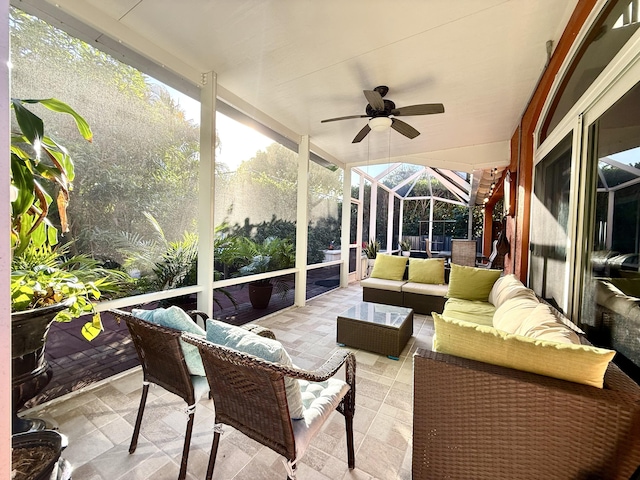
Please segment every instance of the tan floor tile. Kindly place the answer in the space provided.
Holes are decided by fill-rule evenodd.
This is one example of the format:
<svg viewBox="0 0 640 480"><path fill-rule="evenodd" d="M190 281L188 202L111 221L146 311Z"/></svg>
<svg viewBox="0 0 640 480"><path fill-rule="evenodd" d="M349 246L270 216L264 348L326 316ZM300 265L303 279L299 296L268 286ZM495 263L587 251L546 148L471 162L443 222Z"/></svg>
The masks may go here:
<svg viewBox="0 0 640 480"><path fill-rule="evenodd" d="M140 369L135 369L111 382L34 409L30 416L44 416L60 426L60 430L69 436L69 446L63 455L74 464L74 480L160 480L177 478L187 422L184 401L160 387L151 386L137 450L129 456L128 449L142 390L142 374ZM416 348L429 347L433 336L433 321L429 316L415 315L413 336L397 361L374 353L356 349L357 367L356 413L354 420L354 440L356 451L356 469L348 470L344 417L338 413L333 414L312 442L298 469L299 478L306 480L348 479L353 480L411 479L411 459L413 356ZM304 308L295 307L256 322L273 330L288 349L295 363L304 368L318 368L338 347L335 341L337 315L362 299L362 289L356 285L314 299ZM267 480L286 478L286 472L279 455L226 425L217 456L214 479ZM187 480L204 479L213 437L214 405L204 398L197 406L188 466ZM342 368L336 377L345 378Z"/></svg>

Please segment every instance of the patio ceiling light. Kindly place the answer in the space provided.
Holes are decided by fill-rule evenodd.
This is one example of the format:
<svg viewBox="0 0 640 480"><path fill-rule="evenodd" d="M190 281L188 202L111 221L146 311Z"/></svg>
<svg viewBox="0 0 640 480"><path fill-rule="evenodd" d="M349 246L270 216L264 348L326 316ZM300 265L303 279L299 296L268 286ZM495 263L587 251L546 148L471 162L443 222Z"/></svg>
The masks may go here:
<svg viewBox="0 0 640 480"><path fill-rule="evenodd" d="M387 117L374 117L369 120L368 124L371 129L375 131L383 131L387 129L391 126L392 122L391 118Z"/></svg>

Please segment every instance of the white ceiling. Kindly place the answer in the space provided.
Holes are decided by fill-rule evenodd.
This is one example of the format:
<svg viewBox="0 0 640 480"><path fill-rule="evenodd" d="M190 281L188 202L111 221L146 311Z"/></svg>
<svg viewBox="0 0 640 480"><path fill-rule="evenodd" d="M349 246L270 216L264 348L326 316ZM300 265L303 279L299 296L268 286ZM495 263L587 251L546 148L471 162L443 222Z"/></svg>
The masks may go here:
<svg viewBox="0 0 640 480"><path fill-rule="evenodd" d="M198 85L202 73L212 71L217 74L220 95L235 104L240 98L285 128L285 134L310 135L311 144L341 163L358 164L398 161L471 172L509 163L509 141L547 60L546 41L553 40L555 46L578 0L216 0L47 0L50 9L67 14ZM372 132L359 144L350 143L367 119L356 119L320 124L322 119L363 113L367 103L361 90L387 84L390 89L386 98L394 101L398 107L420 103L444 103L445 114L402 118L422 133L412 141L394 131ZM42 0L27 0L23 3L46 3Z"/></svg>

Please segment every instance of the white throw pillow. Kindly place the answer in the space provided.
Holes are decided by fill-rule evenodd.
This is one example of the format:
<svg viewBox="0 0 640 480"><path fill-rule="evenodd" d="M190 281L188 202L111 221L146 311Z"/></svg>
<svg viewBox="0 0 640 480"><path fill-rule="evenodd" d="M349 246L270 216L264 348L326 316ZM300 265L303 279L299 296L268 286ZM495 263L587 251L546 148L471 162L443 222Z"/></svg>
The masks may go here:
<svg viewBox="0 0 640 480"><path fill-rule="evenodd" d="M493 317L493 327L508 333L514 333L524 319L528 317L536 307L540 304L535 295L524 294L505 301L501 306L497 308Z"/></svg>
<svg viewBox="0 0 640 480"><path fill-rule="evenodd" d="M579 345L581 344L580 339L576 333L567 326L558 321L547 305L543 304L539 304L514 332L515 334L537 339Z"/></svg>
<svg viewBox="0 0 640 480"><path fill-rule="evenodd" d="M535 296L533 291L524 286L514 274L508 274L498 279L493 286L489 295L488 300L491 303L497 308L501 306L505 302L510 299L520 296Z"/></svg>

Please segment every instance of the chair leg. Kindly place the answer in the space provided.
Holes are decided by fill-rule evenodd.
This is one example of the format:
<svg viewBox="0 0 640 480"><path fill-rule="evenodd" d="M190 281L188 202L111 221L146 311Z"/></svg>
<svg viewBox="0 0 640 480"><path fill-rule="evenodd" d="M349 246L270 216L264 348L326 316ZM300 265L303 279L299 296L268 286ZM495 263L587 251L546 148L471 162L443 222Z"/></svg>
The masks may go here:
<svg viewBox="0 0 640 480"><path fill-rule="evenodd" d="M129 449L130 454L134 453L137 447L137 442L140 430L141 423L143 415L150 383L144 382L143 387L141 399L139 407L137 414L136 422Z"/></svg>
<svg viewBox="0 0 640 480"><path fill-rule="evenodd" d="M186 476L188 459L190 447L190 443L191 439L194 422L195 410L195 404L193 410L189 415L185 436L185 440L184 444L180 470L178 480L184 480Z"/></svg>
<svg viewBox="0 0 640 480"><path fill-rule="evenodd" d="M348 466L349 469L353 469L355 466L354 443L353 428L353 414L347 413L345 415L345 420L347 440Z"/></svg>
<svg viewBox="0 0 640 480"><path fill-rule="evenodd" d="M220 432L214 429L214 436L211 450L210 454L208 467L206 475L206 480L211 480L212 478L217 452L218 447L220 438Z"/></svg>

